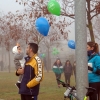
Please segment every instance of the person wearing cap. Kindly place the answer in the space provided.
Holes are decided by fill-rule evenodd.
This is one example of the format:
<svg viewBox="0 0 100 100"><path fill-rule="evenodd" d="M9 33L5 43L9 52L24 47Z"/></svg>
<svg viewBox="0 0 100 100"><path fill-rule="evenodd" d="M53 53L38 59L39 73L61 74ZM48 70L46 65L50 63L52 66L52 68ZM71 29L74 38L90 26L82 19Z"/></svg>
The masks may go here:
<svg viewBox="0 0 100 100"><path fill-rule="evenodd" d="M18 44L12 48L12 51L14 55L14 59L15 69L18 70L20 68L24 68L25 61L23 52L22 52L20 44L16 43ZM22 75L19 75L19 78L16 84L15 85L19 88L20 88L20 84L22 79Z"/></svg>

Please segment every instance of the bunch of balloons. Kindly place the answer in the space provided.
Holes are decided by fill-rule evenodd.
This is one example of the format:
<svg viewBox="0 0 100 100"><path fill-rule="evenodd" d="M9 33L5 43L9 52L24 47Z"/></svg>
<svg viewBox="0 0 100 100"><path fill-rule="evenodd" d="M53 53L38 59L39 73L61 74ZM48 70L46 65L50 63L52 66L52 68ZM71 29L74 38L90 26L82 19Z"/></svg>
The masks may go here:
<svg viewBox="0 0 100 100"><path fill-rule="evenodd" d="M73 40L69 40L68 43L69 48L74 49L75 49L75 42Z"/></svg>
<svg viewBox="0 0 100 100"><path fill-rule="evenodd" d="M59 51L55 48L53 48L52 54L55 55L59 54Z"/></svg>
<svg viewBox="0 0 100 100"><path fill-rule="evenodd" d="M50 13L55 15L60 16L61 12L61 8L59 4L56 0L50 0L47 5L47 8Z"/></svg>
<svg viewBox="0 0 100 100"><path fill-rule="evenodd" d="M40 17L36 20L35 24L37 31L44 36L47 36L49 31L50 26L48 20L47 19L43 17Z"/></svg>

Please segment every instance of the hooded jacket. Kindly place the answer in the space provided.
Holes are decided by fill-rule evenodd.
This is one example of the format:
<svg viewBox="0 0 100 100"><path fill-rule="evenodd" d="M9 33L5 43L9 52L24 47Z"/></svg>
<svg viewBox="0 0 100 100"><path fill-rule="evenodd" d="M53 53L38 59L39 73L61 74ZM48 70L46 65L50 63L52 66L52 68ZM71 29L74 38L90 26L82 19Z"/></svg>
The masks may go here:
<svg viewBox="0 0 100 100"><path fill-rule="evenodd" d="M88 71L88 75L89 83L100 82L100 75L96 74L96 72L99 68L100 70L100 56L98 54L94 54L88 57L88 63L91 63L92 65L93 71Z"/></svg>
<svg viewBox="0 0 100 100"><path fill-rule="evenodd" d="M24 71L23 77L21 83L19 91L19 94L32 95L37 96L39 92L40 81L42 80L43 76L43 69L42 62L38 56L36 55L35 54L32 58L28 57L25 58L26 60Z"/></svg>

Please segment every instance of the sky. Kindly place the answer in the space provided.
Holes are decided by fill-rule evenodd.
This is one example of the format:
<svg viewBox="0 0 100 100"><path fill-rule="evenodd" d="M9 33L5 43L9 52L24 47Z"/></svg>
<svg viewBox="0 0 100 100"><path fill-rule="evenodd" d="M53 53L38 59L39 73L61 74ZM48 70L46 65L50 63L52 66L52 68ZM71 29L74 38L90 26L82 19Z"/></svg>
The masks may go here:
<svg viewBox="0 0 100 100"><path fill-rule="evenodd" d="M19 5L18 1L17 3L16 0L0 0L0 13L2 11L4 14L8 13L10 11L14 13L18 10L23 10L24 8L24 6L23 5Z"/></svg>

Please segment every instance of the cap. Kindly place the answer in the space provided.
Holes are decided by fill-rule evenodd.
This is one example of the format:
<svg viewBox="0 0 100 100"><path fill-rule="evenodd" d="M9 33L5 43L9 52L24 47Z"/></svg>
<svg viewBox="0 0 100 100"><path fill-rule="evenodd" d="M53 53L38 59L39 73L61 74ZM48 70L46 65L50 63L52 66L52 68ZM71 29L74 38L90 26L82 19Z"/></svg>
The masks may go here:
<svg viewBox="0 0 100 100"><path fill-rule="evenodd" d="M14 54L18 53L18 51L17 46L14 46L12 50L12 51Z"/></svg>

